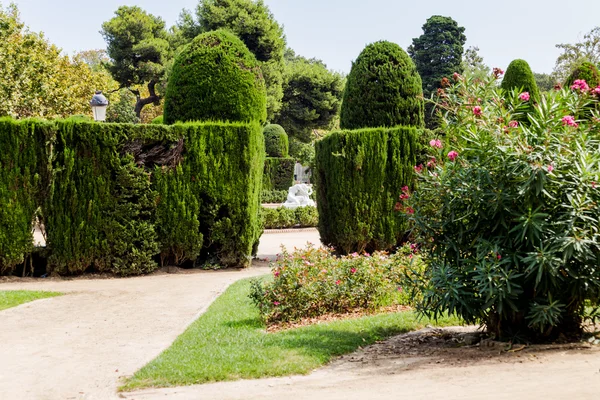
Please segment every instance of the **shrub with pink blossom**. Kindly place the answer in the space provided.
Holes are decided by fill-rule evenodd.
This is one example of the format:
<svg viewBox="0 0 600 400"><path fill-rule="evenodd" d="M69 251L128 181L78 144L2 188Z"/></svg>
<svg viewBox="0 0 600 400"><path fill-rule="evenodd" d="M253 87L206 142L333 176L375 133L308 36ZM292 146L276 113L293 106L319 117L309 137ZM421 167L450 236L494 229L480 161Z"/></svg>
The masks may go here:
<svg viewBox="0 0 600 400"><path fill-rule="evenodd" d="M418 309L430 316L440 316L447 312L456 313L468 323L483 323L490 332L503 339L550 340L561 334L579 334L586 316L586 305L598 303L600 292L600 189L596 183L600 181L600 119L597 111L598 97L593 91L562 89L543 95L535 104L524 102L521 90L503 91L498 89L495 75L483 82L464 77L445 90L445 96L437 106L443 113L442 130L445 134L444 152L436 147L430 147L431 164L417 168L418 183L415 190L395 208L410 215L426 266L415 290L423 296ZM480 112L473 113L474 107L480 107Z"/></svg>
<svg viewBox="0 0 600 400"><path fill-rule="evenodd" d="M328 314L341 314L356 311L375 310L379 307L395 304L409 304L409 297L399 282L404 282L408 271L415 269L422 270L420 258L412 255L415 249L407 245L394 255L381 252L360 255L356 253L345 256L336 256L331 249L319 248L311 246L293 253L283 252L272 265L273 280L252 280L250 297L267 323L285 322Z"/></svg>

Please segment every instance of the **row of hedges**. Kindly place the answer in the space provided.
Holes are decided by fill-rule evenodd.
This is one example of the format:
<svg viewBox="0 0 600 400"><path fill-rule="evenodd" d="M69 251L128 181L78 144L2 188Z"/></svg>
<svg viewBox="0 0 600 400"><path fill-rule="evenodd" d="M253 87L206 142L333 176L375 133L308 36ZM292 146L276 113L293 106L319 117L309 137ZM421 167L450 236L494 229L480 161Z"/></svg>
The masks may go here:
<svg viewBox="0 0 600 400"><path fill-rule="evenodd" d="M32 220L38 208L47 233L48 272L65 275L79 274L88 271L105 271L125 275L149 272L157 267L156 260L178 264L188 261L217 262L224 266L244 266L248 264L262 230L259 218L260 192L264 159L264 143L260 123L198 123L173 125L142 125L17 121L3 118L0 122L0 142L3 150L0 159L0 273L10 274L32 250Z"/></svg>
<svg viewBox="0 0 600 400"><path fill-rule="evenodd" d="M319 215L316 207L307 206L294 209L289 209L284 207L280 207L276 209L263 208L261 212L264 226L265 229L277 229L298 228L315 227L318 225Z"/></svg>
<svg viewBox="0 0 600 400"><path fill-rule="evenodd" d="M285 203L287 199L288 194L288 190L263 190L261 196L261 202L264 204L276 204Z"/></svg>
<svg viewBox="0 0 600 400"><path fill-rule="evenodd" d="M294 176L295 160L292 158L278 158L268 157L265 159L263 180L263 190L283 190L287 191L294 183Z"/></svg>

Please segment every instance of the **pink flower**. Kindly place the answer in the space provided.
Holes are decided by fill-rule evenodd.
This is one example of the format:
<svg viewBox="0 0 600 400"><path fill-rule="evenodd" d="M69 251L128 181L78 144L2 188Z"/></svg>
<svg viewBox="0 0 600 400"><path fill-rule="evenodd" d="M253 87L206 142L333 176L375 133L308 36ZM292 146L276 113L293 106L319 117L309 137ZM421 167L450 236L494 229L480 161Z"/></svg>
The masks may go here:
<svg viewBox="0 0 600 400"><path fill-rule="evenodd" d="M359 257L359 254L356 252L355 252L350 255L354 258Z"/></svg>
<svg viewBox="0 0 600 400"><path fill-rule="evenodd" d="M407 207L406 209L406 213L411 215L415 213L415 210L411 207Z"/></svg>
<svg viewBox="0 0 600 400"><path fill-rule="evenodd" d="M337 280L335 283L336 285L340 285L341 284L341 280Z"/></svg>
<svg viewBox="0 0 600 400"><path fill-rule="evenodd" d="M595 95L600 95L600 86L596 87L595 89L593 89L592 93Z"/></svg>
<svg viewBox="0 0 600 400"><path fill-rule="evenodd" d="M280 276L280 271L278 270L274 272L274 276L276 277Z"/></svg>
<svg viewBox="0 0 600 400"><path fill-rule="evenodd" d="M586 92L590 90L589 86L585 80L575 80L572 86L571 85L571 90L575 90L576 91L578 90L582 92Z"/></svg>
<svg viewBox="0 0 600 400"><path fill-rule="evenodd" d="M395 205L394 210L396 211L400 211L404 208L403 207L402 203L398 202Z"/></svg>
<svg viewBox="0 0 600 400"><path fill-rule="evenodd" d="M398 292L402 292L403 290L403 288L399 286L400 287L397 287Z"/></svg>
<svg viewBox="0 0 600 400"><path fill-rule="evenodd" d="M322 269L324 270L321 270L321 273L327 274L327 270L326 269Z"/></svg>
<svg viewBox="0 0 600 400"><path fill-rule="evenodd" d="M420 166L415 166L414 169L416 173L420 174L423 170L424 167L423 164L418 165Z"/></svg>
<svg viewBox="0 0 600 400"><path fill-rule="evenodd" d="M498 78L502 75L504 74L504 70L503 70L499 68L493 68L493 73L496 78Z"/></svg>
<svg viewBox="0 0 600 400"><path fill-rule="evenodd" d="M413 252L417 250L418 246L416 245L418 244L412 243L410 245L411 252L412 250Z"/></svg>
<svg viewBox="0 0 600 400"><path fill-rule="evenodd" d="M365 252L364 255L366 257L370 257L370 254L367 252Z"/></svg>
<svg viewBox="0 0 600 400"><path fill-rule="evenodd" d="M509 127L512 128L517 128L519 126L519 122L514 120L509 122Z"/></svg>
<svg viewBox="0 0 600 400"><path fill-rule="evenodd" d="M448 154L448 158L452 161L456 161L454 160L459 156L458 152L454 151L450 151Z"/></svg>
<svg viewBox="0 0 600 400"><path fill-rule="evenodd" d="M280 302L276 301L272 303L276 306L279 306L280 304Z"/></svg>
<svg viewBox="0 0 600 400"><path fill-rule="evenodd" d="M530 96L529 92L524 92L519 95L519 99L523 101L528 101L530 100Z"/></svg>
<svg viewBox="0 0 600 400"><path fill-rule="evenodd" d="M410 197L410 195L408 194L403 194L398 198L403 201L409 199Z"/></svg>
<svg viewBox="0 0 600 400"><path fill-rule="evenodd" d="M497 259L500 260L502 259L502 256L499 254L497 254Z"/></svg>
<svg viewBox="0 0 600 400"><path fill-rule="evenodd" d="M482 108L479 106L474 106L472 110L474 115L477 116L481 116L482 114Z"/></svg>
<svg viewBox="0 0 600 400"><path fill-rule="evenodd" d="M432 167L436 165L436 158L434 157L433 156L429 162L428 160L427 167Z"/></svg>
<svg viewBox="0 0 600 400"><path fill-rule="evenodd" d="M403 188L401 189L403 193L409 193L409 187L407 186L403 186L405 187L401 187Z"/></svg>
<svg viewBox="0 0 600 400"><path fill-rule="evenodd" d="M357 270L356 268L352 268L351 271L352 274L354 274L358 271Z"/></svg>
<svg viewBox="0 0 600 400"><path fill-rule="evenodd" d="M576 122L574 117L569 115L562 118L562 120L563 126L567 126L578 127L578 123Z"/></svg>
<svg viewBox="0 0 600 400"><path fill-rule="evenodd" d="M547 167L547 171L551 173L554 169L553 165L548 165Z"/></svg>
<svg viewBox="0 0 600 400"><path fill-rule="evenodd" d="M443 146L441 140L437 139L434 139L429 142L429 143L431 147L438 148L440 149L444 147Z"/></svg>
<svg viewBox="0 0 600 400"><path fill-rule="evenodd" d="M591 182L592 187L594 190L597 186L597 183L595 182Z"/></svg>

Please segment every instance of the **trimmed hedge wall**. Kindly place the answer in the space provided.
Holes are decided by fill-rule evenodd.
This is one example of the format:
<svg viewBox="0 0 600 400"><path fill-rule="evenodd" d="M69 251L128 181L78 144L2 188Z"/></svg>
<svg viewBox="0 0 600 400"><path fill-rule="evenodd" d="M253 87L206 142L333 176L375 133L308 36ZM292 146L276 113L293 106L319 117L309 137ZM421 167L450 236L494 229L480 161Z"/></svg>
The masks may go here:
<svg viewBox="0 0 600 400"><path fill-rule="evenodd" d="M289 209L284 207L280 207L276 209L268 208L263 208L261 212L264 226L265 229L278 229L301 228L316 227L318 224L318 212L316 207L308 206L304 207L299 207L295 209Z"/></svg>
<svg viewBox="0 0 600 400"><path fill-rule="evenodd" d="M339 253L346 253L381 250L389 250L401 242L407 231L407 224L404 215L393 211L404 186L412 186L414 169L416 158L418 129L410 127L398 127L396 128L379 128L334 132L316 143L316 158L317 202L319 217L319 231L324 244L333 246Z"/></svg>
<svg viewBox="0 0 600 400"><path fill-rule="evenodd" d="M243 124L209 123L179 124L172 126L20 121L0 120L0 133L3 149L0 160L0 273L10 274L31 250L31 223L36 209L40 206L47 235L48 272L63 275L79 274L88 271L105 271L123 275L147 273L157 268L156 260L179 264L185 261L217 262L224 266L247 266L262 230L259 214L261 181L264 164L264 140L259 123Z"/></svg>
<svg viewBox="0 0 600 400"><path fill-rule="evenodd" d="M289 155L289 141L288 136L283 127L279 125L275 124L270 124L265 127L264 130L266 153L268 157L280 157L287 158Z"/></svg>
<svg viewBox="0 0 600 400"><path fill-rule="evenodd" d="M265 121L267 116L266 95L266 88L260 65L254 56L240 39L232 33L224 30L218 30L200 34L176 56L165 94L164 121L167 125L179 122L216 120L221 121Z"/></svg>
<svg viewBox="0 0 600 400"><path fill-rule="evenodd" d="M288 191L290 187L294 185L294 177L295 159L291 158L278 158L268 157L265 159L263 181L263 190L267 191L276 190L281 190Z"/></svg>

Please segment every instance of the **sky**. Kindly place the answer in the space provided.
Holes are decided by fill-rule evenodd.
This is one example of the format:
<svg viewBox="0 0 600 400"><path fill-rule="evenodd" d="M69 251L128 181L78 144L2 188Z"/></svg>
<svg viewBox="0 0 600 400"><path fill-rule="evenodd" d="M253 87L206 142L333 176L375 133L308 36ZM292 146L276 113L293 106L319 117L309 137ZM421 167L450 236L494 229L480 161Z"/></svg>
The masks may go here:
<svg viewBox="0 0 600 400"><path fill-rule="evenodd" d="M583 39L583 35L600 24L600 0L507 0L501 1L439 0L265 0L275 17L284 27L289 46L302 56L321 59L333 70L348 73L353 61L367 44L380 40L393 41L406 49L414 38L422 35L422 26L431 15L450 16L466 29L467 46L478 46L487 66L506 68L512 59L522 58L528 61L535 72L551 73L560 51L554 47L559 43L574 43ZM196 9L197 0L14 0L20 10L22 20L33 31L43 31L47 38L69 55L82 50L105 48L105 43L99 31L103 22L110 19L120 5L138 5L147 11L164 19L168 26L175 24L182 9ZM9 1L0 0L5 7Z"/></svg>

